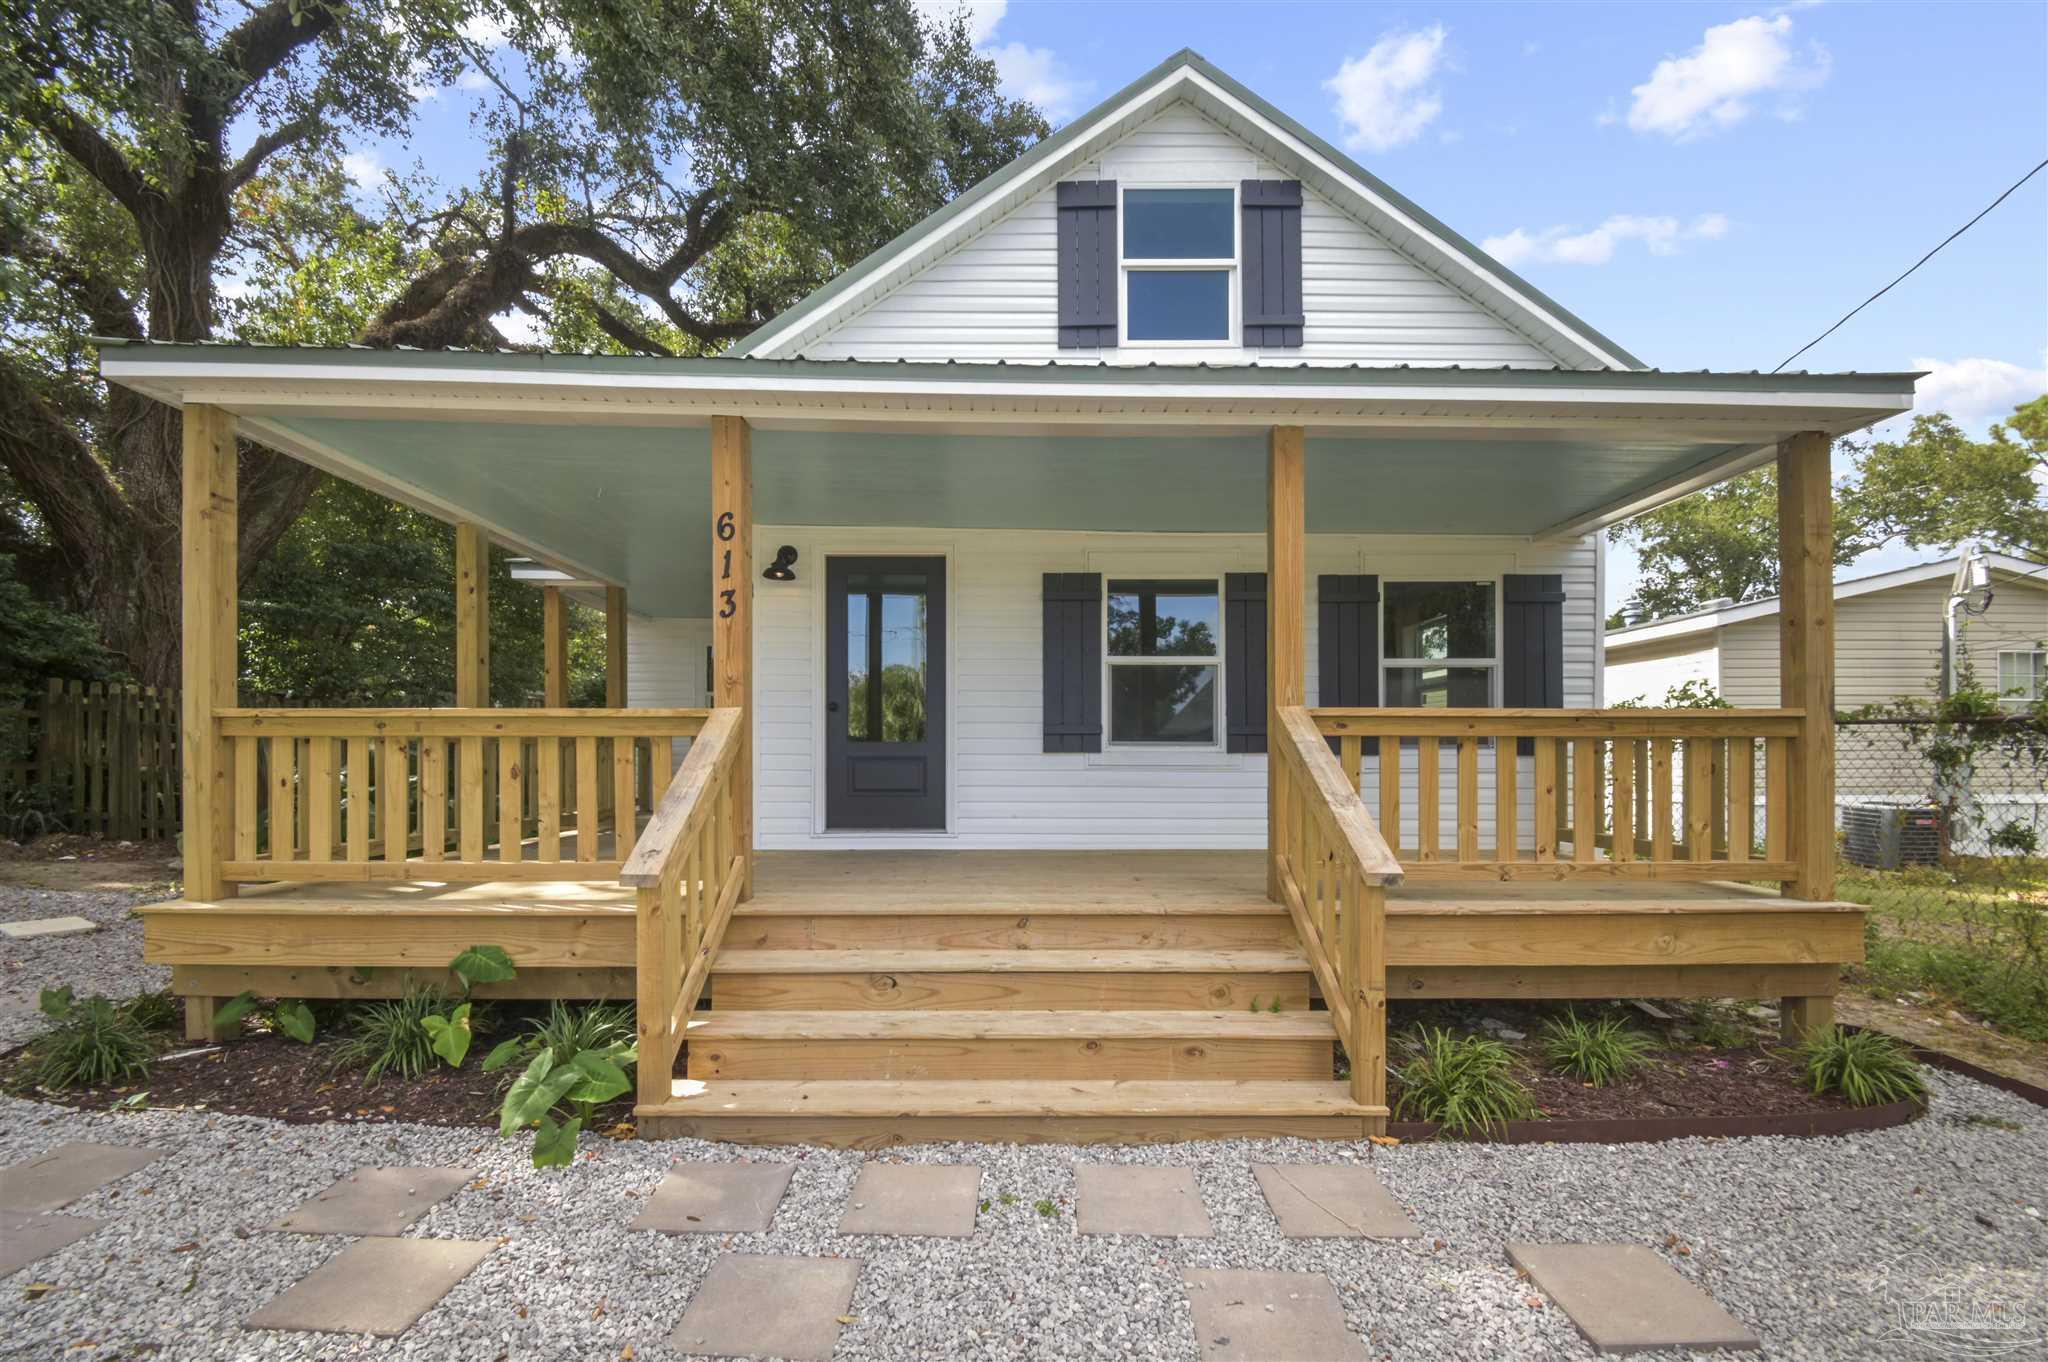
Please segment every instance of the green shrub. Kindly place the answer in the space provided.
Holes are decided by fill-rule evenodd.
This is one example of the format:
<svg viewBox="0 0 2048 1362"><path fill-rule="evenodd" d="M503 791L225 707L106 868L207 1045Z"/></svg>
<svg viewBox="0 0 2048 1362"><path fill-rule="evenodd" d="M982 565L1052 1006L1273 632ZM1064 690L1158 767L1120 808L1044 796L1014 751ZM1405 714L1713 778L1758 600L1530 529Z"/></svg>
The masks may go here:
<svg viewBox="0 0 2048 1362"><path fill-rule="evenodd" d="M1576 1016L1575 1009L1568 1009L1565 1017L1547 1020L1542 1027L1541 1046L1551 1066L1599 1088L1652 1065L1653 1044L1649 1037L1611 1017L1589 1022Z"/></svg>
<svg viewBox="0 0 2048 1362"><path fill-rule="evenodd" d="M31 1045L28 1075L35 1085L55 1090L120 1082L146 1076L155 1051L147 1031L127 1009L99 996L76 1002L69 987L41 993L41 1010L56 1023L52 1030Z"/></svg>
<svg viewBox="0 0 2048 1362"><path fill-rule="evenodd" d="M1927 1089L1918 1064L1909 1051L1889 1036L1869 1031L1848 1032L1835 1026L1811 1035L1800 1048L1815 1094L1838 1093L1855 1105L1868 1106L1910 1099L1924 1102Z"/></svg>
<svg viewBox="0 0 2048 1362"><path fill-rule="evenodd" d="M557 1064L566 1064L580 1051L605 1049L616 1044L636 1042L635 1008L628 1004L611 1004L601 1000L582 1007L571 1007L556 999L551 1003L546 1017L533 1023L530 1032L534 1048L545 1048L551 1051Z"/></svg>
<svg viewBox="0 0 2048 1362"><path fill-rule="evenodd" d="M335 1050L336 1067L363 1068L366 1084L374 1084L389 1072L408 1079L417 1079L437 1062L434 1037L424 1022L429 1015L440 1015L448 1000L441 990L410 985L400 999L360 1003L351 1013L352 1034Z"/></svg>
<svg viewBox="0 0 2048 1362"><path fill-rule="evenodd" d="M1462 1135L1492 1132L1511 1120L1533 1118L1536 1109L1528 1090L1512 1075L1513 1055L1500 1042L1480 1036L1456 1035L1439 1028L1425 1028L1408 1039L1420 1053L1399 1073L1402 1089L1394 1114L1398 1119L1416 1118L1435 1122L1447 1132Z"/></svg>
<svg viewBox="0 0 2048 1362"><path fill-rule="evenodd" d="M125 1003L122 1008L139 1026L148 1031L169 1031L178 1029L182 1023L182 1008L180 1000L167 989L139 994Z"/></svg>

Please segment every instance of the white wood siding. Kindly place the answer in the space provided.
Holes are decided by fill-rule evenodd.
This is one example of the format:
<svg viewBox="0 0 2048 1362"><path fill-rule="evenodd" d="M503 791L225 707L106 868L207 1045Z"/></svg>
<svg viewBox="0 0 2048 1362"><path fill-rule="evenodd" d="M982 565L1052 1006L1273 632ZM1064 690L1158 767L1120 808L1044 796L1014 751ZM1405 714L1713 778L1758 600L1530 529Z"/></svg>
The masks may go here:
<svg viewBox="0 0 2048 1362"><path fill-rule="evenodd" d="M660 708L698 708L709 704L705 656L711 641L711 621L707 618L647 618L635 616L630 619L627 634L628 700L633 707Z"/></svg>
<svg viewBox="0 0 2048 1362"><path fill-rule="evenodd" d="M1637 703L1650 706L1661 706L1671 690L1689 681L1703 681L1719 692L1721 688L1717 651L1711 633L1671 643L1644 645L1609 652L1605 668L1607 704Z"/></svg>
<svg viewBox="0 0 2048 1362"><path fill-rule="evenodd" d="M1303 211L1304 345L1301 349L1209 348L1062 350L1057 345L1056 189L1052 186L850 316L803 337L787 350L815 358L1009 360L1129 363L1274 362L1552 366L1560 361L1439 277L1420 267L1324 197L1305 189ZM1127 185L1178 183L1234 184L1245 178L1288 178L1241 141L1185 104L1176 104L1065 178L1113 179Z"/></svg>
<svg viewBox="0 0 2048 1362"><path fill-rule="evenodd" d="M1264 839L1265 758L1216 752L1045 754L1041 749L1041 589L1045 571L1207 575L1264 569L1265 541L1257 535L1121 535L1010 531L812 529L762 526L755 533L764 566L774 545L793 544L802 554L796 583L762 584L756 595L757 829L763 848L938 845L967 848L1260 847ZM943 837L821 832L823 562L832 554L884 552L948 555L951 833ZM1562 571L1566 587L1566 704L1590 705L1595 694L1600 622L1593 540L1555 546L1486 538L1311 536L1308 548L1308 694L1317 701L1316 574L1374 572L1385 578L1493 578L1510 571ZM655 704L639 676L702 671L703 620L646 629L636 620L634 698ZM1491 809L1491 755L1481 797ZM1523 779L1525 828L1531 779Z"/></svg>

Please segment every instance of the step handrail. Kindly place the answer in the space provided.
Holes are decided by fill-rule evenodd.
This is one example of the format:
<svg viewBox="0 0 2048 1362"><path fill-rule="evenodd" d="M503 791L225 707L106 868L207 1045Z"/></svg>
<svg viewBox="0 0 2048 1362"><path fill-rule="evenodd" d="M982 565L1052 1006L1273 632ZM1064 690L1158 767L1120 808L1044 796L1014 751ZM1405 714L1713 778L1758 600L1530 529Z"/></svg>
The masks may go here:
<svg viewBox="0 0 2048 1362"><path fill-rule="evenodd" d="M735 906L745 892L751 849L737 844L734 776L744 735L741 708L725 707L712 710L621 869L619 882L636 890L636 982L638 1099L641 1105L657 1105L670 1099L675 1063Z"/></svg>
<svg viewBox="0 0 2048 1362"><path fill-rule="evenodd" d="M1387 887L1400 884L1404 872L1305 707L1289 706L1279 708L1273 753L1273 791L1277 812L1278 844L1271 848L1279 886L1351 1066L1352 1101L1384 1113L1386 1101L1386 1003L1385 902Z"/></svg>

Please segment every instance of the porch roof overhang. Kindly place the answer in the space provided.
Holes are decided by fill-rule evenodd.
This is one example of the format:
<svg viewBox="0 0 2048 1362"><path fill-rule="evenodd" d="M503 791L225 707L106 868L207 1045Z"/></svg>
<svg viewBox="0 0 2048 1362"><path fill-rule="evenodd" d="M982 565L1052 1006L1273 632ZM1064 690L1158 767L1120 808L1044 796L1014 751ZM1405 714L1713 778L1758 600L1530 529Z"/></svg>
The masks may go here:
<svg viewBox="0 0 2048 1362"><path fill-rule="evenodd" d="M698 615L708 597L708 556L677 551L709 515L709 418L742 415L753 425L757 521L772 525L896 525L1109 531L1257 532L1263 505L1263 433L1274 424L1307 427L1310 532L1485 534L1553 538L1581 535L1767 462L1779 441L1802 430L1844 435L1911 408L1914 374L1757 374L1387 367L1030 365L504 354L101 343L105 378L171 404L206 403L234 412L243 435L443 517L482 522L500 542L581 578L628 585L637 611Z"/></svg>

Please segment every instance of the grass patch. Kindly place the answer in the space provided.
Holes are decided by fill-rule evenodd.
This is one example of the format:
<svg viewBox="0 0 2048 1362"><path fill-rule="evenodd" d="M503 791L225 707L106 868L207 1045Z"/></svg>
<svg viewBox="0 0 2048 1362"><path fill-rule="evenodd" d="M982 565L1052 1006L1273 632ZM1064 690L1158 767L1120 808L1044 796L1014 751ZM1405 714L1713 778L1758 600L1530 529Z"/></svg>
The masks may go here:
<svg viewBox="0 0 2048 1362"><path fill-rule="evenodd" d="M1838 1093L1857 1106L1877 1105L1909 1099L1925 1101L1926 1086L1917 1061L1907 1049L1889 1036L1870 1031L1848 1032L1836 1026L1813 1034L1800 1048L1815 1093Z"/></svg>
<svg viewBox="0 0 2048 1362"><path fill-rule="evenodd" d="M1845 867L1838 885L1839 897L1868 906L1866 979L1877 988L1894 992L1928 993L2006 1033L2029 1041L2048 1042L2048 861L2038 857L1967 858L1950 867L1881 872Z"/></svg>
<svg viewBox="0 0 2048 1362"><path fill-rule="evenodd" d="M1510 1121L1535 1117L1536 1109L1528 1089L1513 1075L1514 1055L1500 1042L1480 1036L1456 1035L1444 1029L1428 1027L1410 1037L1408 1043L1418 1054L1399 1074L1402 1090L1393 1114L1398 1118L1434 1121L1446 1132L1463 1136L1490 1134Z"/></svg>
<svg viewBox="0 0 2048 1362"><path fill-rule="evenodd" d="M1611 1017L1590 1021L1579 1018L1573 1008L1563 1017L1545 1021L1540 1041L1546 1058L1552 1067L1599 1088L1648 1067L1652 1062L1653 1044L1648 1036Z"/></svg>
<svg viewBox="0 0 2048 1362"><path fill-rule="evenodd" d="M156 1049L148 1029L128 1007L98 996L75 1002L69 988L43 992L41 1010L55 1022L53 1028L30 1046L28 1076L34 1085L57 1091L115 1083L146 1076Z"/></svg>

